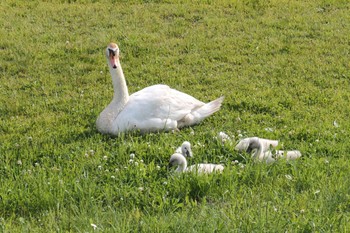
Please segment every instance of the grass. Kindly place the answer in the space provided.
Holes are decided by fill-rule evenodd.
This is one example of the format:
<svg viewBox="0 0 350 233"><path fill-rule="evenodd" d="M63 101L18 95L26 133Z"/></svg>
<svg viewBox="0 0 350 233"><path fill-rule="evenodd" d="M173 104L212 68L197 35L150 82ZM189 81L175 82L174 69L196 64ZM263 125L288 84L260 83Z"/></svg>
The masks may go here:
<svg viewBox="0 0 350 233"><path fill-rule="evenodd" d="M1 3L0 28L0 113L0 232L286 232L347 232L350 228L350 194L348 154L350 150L349 93L350 75L348 27L350 4L346 1L319 0L297 1L158 1L16 1L6 0ZM114 138L97 133L95 126L97 116L112 98L112 85L104 57L104 49L110 41L118 42L122 55L122 65L131 93L153 84L164 83L207 102L224 94L225 100L221 111L192 128L186 128L177 133L164 133L143 135L127 134ZM240 136L256 136L280 140L280 149L300 149L304 157L294 162L279 161L271 165L256 163L247 156L234 151L234 143L223 145L214 138L220 131L224 131L237 141ZM206 161L225 164L226 168L222 175L198 176L190 174L175 176L166 167L171 154L185 139L192 142L194 155L189 164ZM130 154L135 154L135 158L130 162Z"/></svg>

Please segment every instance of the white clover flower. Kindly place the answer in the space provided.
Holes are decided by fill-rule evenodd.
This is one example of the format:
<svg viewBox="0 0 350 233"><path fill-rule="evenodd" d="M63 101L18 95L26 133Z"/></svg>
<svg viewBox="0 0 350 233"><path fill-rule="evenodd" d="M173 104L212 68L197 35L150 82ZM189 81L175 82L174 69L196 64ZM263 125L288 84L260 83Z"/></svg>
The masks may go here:
<svg viewBox="0 0 350 233"><path fill-rule="evenodd" d="M130 154L130 158L132 161L135 157L135 154L133 153Z"/></svg>
<svg viewBox="0 0 350 233"><path fill-rule="evenodd" d="M130 163L132 164L134 161L133 159L130 159L129 162Z"/></svg>
<svg viewBox="0 0 350 233"><path fill-rule="evenodd" d="M227 134L223 132L219 132L217 136L218 139L221 140L222 144L223 143L227 141L230 141L231 139Z"/></svg>
<svg viewBox="0 0 350 233"><path fill-rule="evenodd" d="M302 213L305 213L305 211L306 210L302 209L301 208L300 213L304 214Z"/></svg>
<svg viewBox="0 0 350 233"><path fill-rule="evenodd" d="M28 137L27 138L28 141L32 141L34 139L30 136Z"/></svg>
<svg viewBox="0 0 350 233"><path fill-rule="evenodd" d="M107 156L103 156L103 159L106 160L109 158Z"/></svg>
<svg viewBox="0 0 350 233"><path fill-rule="evenodd" d="M140 162L143 163L144 162L141 158Z"/></svg>
<svg viewBox="0 0 350 233"><path fill-rule="evenodd" d="M273 206L274 211L277 212L278 212L278 211L277 207Z"/></svg>
<svg viewBox="0 0 350 233"><path fill-rule="evenodd" d="M92 226L95 231L97 227L97 225L96 224L91 223L91 227Z"/></svg>
<svg viewBox="0 0 350 233"><path fill-rule="evenodd" d="M115 175L114 177L112 174L111 179L115 179Z"/></svg>
<svg viewBox="0 0 350 233"><path fill-rule="evenodd" d="M291 175L287 174L285 175L286 179L291 180L293 179Z"/></svg>
<svg viewBox="0 0 350 233"><path fill-rule="evenodd" d="M115 168L115 172L119 172L119 169L117 168Z"/></svg>
<svg viewBox="0 0 350 233"><path fill-rule="evenodd" d="M17 163L18 165L22 165L22 161L20 160L18 160Z"/></svg>
<svg viewBox="0 0 350 233"><path fill-rule="evenodd" d="M136 165L134 166L138 166L138 162L133 163Z"/></svg>
<svg viewBox="0 0 350 233"><path fill-rule="evenodd" d="M98 170L102 170L102 166L100 164L98 167Z"/></svg>
<svg viewBox="0 0 350 233"><path fill-rule="evenodd" d="M163 185L167 185L168 184L166 180L165 182L164 180Z"/></svg>
<svg viewBox="0 0 350 233"><path fill-rule="evenodd" d="M156 167L157 170L160 170L161 167L158 165Z"/></svg>

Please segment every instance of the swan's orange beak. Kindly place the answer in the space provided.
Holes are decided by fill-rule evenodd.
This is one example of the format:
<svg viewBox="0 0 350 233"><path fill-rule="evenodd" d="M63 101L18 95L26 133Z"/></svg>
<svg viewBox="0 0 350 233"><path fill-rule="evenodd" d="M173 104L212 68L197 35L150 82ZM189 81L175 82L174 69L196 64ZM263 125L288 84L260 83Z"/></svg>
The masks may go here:
<svg viewBox="0 0 350 233"><path fill-rule="evenodd" d="M117 63L118 57L113 50L110 50L109 53L109 61L112 68L115 69L117 68Z"/></svg>

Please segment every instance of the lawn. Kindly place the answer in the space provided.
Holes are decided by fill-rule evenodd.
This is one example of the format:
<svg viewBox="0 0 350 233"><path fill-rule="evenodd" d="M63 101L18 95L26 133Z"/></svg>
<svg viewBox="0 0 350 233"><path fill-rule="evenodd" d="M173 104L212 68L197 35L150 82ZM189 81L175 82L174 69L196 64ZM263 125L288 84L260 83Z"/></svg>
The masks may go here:
<svg viewBox="0 0 350 233"><path fill-rule="evenodd" d="M193 1L20 1L4 0L0 5L0 232L272 232L350 232L350 165L349 161L350 143L350 61L350 3L345 0L322 0L300 1L275 0ZM115 137L100 134L96 129L95 122L99 114L112 99L113 88L105 57L105 48L112 41L118 43L121 53L121 61L130 94L150 85L163 83L206 102L225 96L221 110L197 125L176 132L144 134L128 133ZM233 148L240 138L254 136L279 140L278 149L300 150L303 156L297 161L280 160L272 164L255 162L249 154L236 152ZM194 157L188 160L189 164L204 162L225 164L224 173L200 176L195 174L176 174L167 167L170 156L184 140L191 141ZM232 138L232 142L223 144L216 136L223 131Z"/></svg>

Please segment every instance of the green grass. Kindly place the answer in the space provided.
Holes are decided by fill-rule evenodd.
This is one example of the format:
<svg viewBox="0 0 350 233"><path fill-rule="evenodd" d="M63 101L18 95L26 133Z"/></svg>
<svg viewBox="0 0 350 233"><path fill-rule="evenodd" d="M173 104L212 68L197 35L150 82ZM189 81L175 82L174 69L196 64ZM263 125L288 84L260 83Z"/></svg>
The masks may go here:
<svg viewBox="0 0 350 233"><path fill-rule="evenodd" d="M348 232L350 228L350 165L348 161L350 146L349 128L350 70L349 53L350 17L348 0L279 1L148 1L18 1L4 0L0 8L0 232L287 232ZM117 42L121 50L121 59L130 94L152 84L163 83L194 96L203 101L210 101L224 94L225 100L220 111L193 128L186 128L177 133L164 133L143 135L127 134L114 138L99 134L95 127L95 119L112 98L112 86L104 55L105 48L110 41ZM280 149L300 149L303 155L300 160L289 163L281 161L271 165L256 163L233 149L239 135L256 136L280 140ZM171 154L186 139L193 144L194 157L188 163L205 162L224 163L226 168L222 175L198 176L192 174L174 175L166 167ZM221 130L234 138L234 143L223 145L214 138ZM132 153L136 155L134 161L129 161Z"/></svg>

